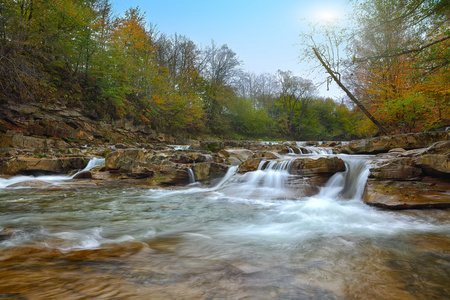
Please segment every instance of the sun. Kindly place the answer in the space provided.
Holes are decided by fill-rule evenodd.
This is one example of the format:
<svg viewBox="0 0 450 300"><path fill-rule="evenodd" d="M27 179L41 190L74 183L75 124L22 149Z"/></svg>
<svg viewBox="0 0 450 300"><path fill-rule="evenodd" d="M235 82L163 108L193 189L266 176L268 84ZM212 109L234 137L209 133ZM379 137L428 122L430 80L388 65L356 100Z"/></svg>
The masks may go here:
<svg viewBox="0 0 450 300"><path fill-rule="evenodd" d="M328 22L333 21L338 19L338 14L334 12L327 10L321 10L318 14L317 16L320 21L323 21Z"/></svg>

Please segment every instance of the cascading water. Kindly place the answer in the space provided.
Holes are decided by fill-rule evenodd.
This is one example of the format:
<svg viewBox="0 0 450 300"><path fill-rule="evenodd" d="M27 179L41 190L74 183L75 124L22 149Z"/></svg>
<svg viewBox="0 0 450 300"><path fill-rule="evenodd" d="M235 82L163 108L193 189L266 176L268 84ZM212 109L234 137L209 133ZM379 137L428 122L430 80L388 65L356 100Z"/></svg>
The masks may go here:
<svg viewBox="0 0 450 300"><path fill-rule="evenodd" d="M108 186L93 189L51 190L0 189L0 296L35 299L118 298L127 299L151 297L157 299L214 299L444 299L448 298L450 227L450 211L389 212L366 206L360 199L367 178L370 158L339 155L345 161L346 171L333 175L315 196L302 196L292 190L291 182L302 179L289 173L293 157L261 162L257 170L243 174L237 172L237 166L230 167L227 173L215 186L207 188L189 186L184 189L137 188Z"/></svg>
<svg viewBox="0 0 450 300"><path fill-rule="evenodd" d="M196 182L195 177L195 175L192 169L191 168L187 168L188 173L189 183L191 184Z"/></svg>
<svg viewBox="0 0 450 300"><path fill-rule="evenodd" d="M338 156L345 162L346 167L346 171L337 173L332 176L321 190L320 195L330 198L356 199L361 200L369 173L369 160L364 157L354 157L343 155Z"/></svg>
<svg viewBox="0 0 450 300"><path fill-rule="evenodd" d="M290 175L289 170L292 160L270 161L263 161L259 165L257 171L249 172L242 174L236 174L236 173L229 178L226 183L222 183L221 190L222 192L226 190L226 194L234 197L254 199L292 199L295 195L285 187Z"/></svg>
<svg viewBox="0 0 450 300"><path fill-rule="evenodd" d="M105 158L91 158L85 168L79 171L71 176L61 175L48 175L35 177L33 176L15 176L10 178L4 179L6 178L0 178L0 189L10 186L17 183L33 180L38 180L52 183L56 182L67 181L72 179L77 175L83 172L88 171L94 168L105 164Z"/></svg>

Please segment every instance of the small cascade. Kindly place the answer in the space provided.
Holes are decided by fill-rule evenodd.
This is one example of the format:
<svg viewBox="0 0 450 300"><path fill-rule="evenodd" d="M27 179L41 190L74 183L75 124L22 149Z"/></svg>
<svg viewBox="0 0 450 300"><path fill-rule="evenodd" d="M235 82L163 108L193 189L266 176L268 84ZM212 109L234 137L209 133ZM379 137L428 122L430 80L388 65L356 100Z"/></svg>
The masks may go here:
<svg viewBox="0 0 450 300"><path fill-rule="evenodd" d="M196 182L195 177L195 175L192 169L188 167L187 169L188 173L189 183L191 184Z"/></svg>
<svg viewBox="0 0 450 300"><path fill-rule="evenodd" d="M94 168L105 164L105 158L92 158L90 160L85 168L77 172L73 176L61 175L50 175L36 176L38 177L32 176L17 176L11 177L6 179L0 178L0 188L5 188L11 185L22 182L33 180L38 180L52 183L57 182L65 181L73 179L76 175L82 172L88 171Z"/></svg>
<svg viewBox="0 0 450 300"><path fill-rule="evenodd" d="M182 151L189 150L191 146L189 145L167 145L167 147L177 151Z"/></svg>
<svg viewBox="0 0 450 300"><path fill-rule="evenodd" d="M94 168L105 164L105 159L103 158L91 158L85 168L79 171L70 177L70 179L73 179L77 174L88 171Z"/></svg>
<svg viewBox="0 0 450 300"><path fill-rule="evenodd" d="M287 148L289 152L288 154L293 155L295 154L294 150L290 147L287 147Z"/></svg>
<svg viewBox="0 0 450 300"><path fill-rule="evenodd" d="M359 157L355 157L341 156L346 165L346 171L334 174L320 191L319 196L330 198L357 199L362 199L363 194L369 173L369 165L367 159Z"/></svg>
<svg viewBox="0 0 450 300"><path fill-rule="evenodd" d="M317 147L305 146L301 146L303 147L299 148L300 153L304 154L305 155L328 155L333 154L332 148L324 147Z"/></svg>
<svg viewBox="0 0 450 300"><path fill-rule="evenodd" d="M217 190L219 189L228 195L248 199L246 198L267 199L291 199L295 198L292 192L287 187L288 178L290 177L289 171L291 164L294 161L290 159L288 160L274 161L262 161L256 171L248 172L244 174L234 174L228 173L225 177L226 179L221 181L215 188Z"/></svg>
<svg viewBox="0 0 450 300"><path fill-rule="evenodd" d="M216 190L222 187L232 176L236 174L238 167L239 166L234 166L230 167L225 175L220 181L220 182L215 185L215 186L211 189Z"/></svg>

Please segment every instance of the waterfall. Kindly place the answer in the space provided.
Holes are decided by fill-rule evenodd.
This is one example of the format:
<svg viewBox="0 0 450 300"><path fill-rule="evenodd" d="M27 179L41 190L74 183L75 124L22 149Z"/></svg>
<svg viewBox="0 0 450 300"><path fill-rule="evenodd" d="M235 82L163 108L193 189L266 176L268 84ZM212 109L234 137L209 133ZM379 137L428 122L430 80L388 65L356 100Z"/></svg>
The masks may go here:
<svg viewBox="0 0 450 300"><path fill-rule="evenodd" d="M369 166L367 158L360 157L340 156L343 160L346 166L346 171L337 173L332 176L321 190L319 195L330 198L357 199L362 199L363 194L369 173Z"/></svg>
<svg viewBox="0 0 450 300"><path fill-rule="evenodd" d="M287 183L290 175L289 173L289 169L293 160L269 161L263 160L259 165L257 170L241 174L236 173L237 167L232 167L224 178L213 190L224 192L227 196L231 196L246 199L295 199L293 191L287 188Z"/></svg>
<svg viewBox="0 0 450 300"><path fill-rule="evenodd" d="M192 169L191 168L187 168L189 179L189 183L191 184L196 182L195 177L195 175Z"/></svg>
<svg viewBox="0 0 450 300"><path fill-rule="evenodd" d="M299 199L302 195L306 186L304 180L289 173L292 162L296 159L288 159L284 160L264 160L260 162L256 171L249 172L242 174L236 173L236 167L230 170L221 182L213 188L216 190L222 189L228 195L263 199L267 198L274 199ZM346 165L346 171L334 174L320 190L318 196L326 198L356 199L361 199L364 191L369 172L369 166L367 157L339 155Z"/></svg>

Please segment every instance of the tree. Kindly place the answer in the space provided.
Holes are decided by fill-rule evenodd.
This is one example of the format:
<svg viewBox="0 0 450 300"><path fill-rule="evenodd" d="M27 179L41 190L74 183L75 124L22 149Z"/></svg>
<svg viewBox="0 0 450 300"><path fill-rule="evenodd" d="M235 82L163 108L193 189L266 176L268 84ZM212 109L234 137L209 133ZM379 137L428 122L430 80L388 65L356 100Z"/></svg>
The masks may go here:
<svg viewBox="0 0 450 300"><path fill-rule="evenodd" d="M294 127L294 122L301 123L309 103L316 93L316 88L310 80L306 80L300 77L293 75L291 71L284 71L278 70L278 77L280 88L279 100L283 107L287 120L287 131L290 136L295 136ZM298 112L296 116L294 112Z"/></svg>
<svg viewBox="0 0 450 300"><path fill-rule="evenodd" d="M449 53L447 46L450 38L450 31L448 27L448 14L450 7L446 1L411 0L406 2L398 0L378 0L376 1L363 1L357 8L356 18L358 26L358 30L352 41L353 64L350 72L353 76L349 79L354 91L373 114L385 124L394 133L401 133L428 129L432 127L445 125L450 118L445 109L445 103L448 103L448 95L443 85L434 86L430 89L425 86L432 85L437 76L445 74L448 69ZM435 101L428 101L431 97ZM436 112L439 118L435 118Z"/></svg>

